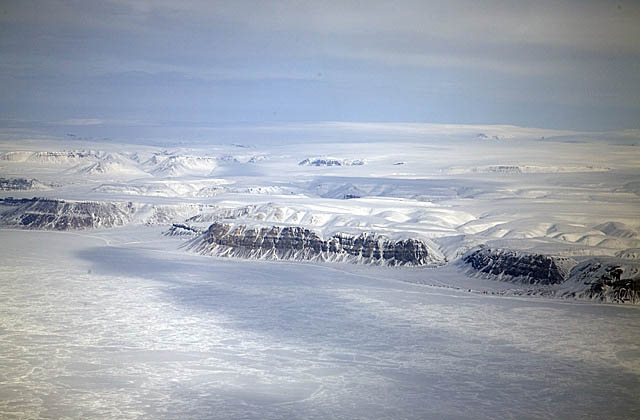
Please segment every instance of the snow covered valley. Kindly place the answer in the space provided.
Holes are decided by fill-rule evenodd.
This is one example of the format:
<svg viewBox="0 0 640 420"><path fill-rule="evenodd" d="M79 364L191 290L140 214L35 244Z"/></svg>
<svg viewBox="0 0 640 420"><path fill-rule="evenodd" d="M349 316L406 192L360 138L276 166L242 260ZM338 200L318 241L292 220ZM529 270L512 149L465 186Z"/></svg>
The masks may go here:
<svg viewBox="0 0 640 420"><path fill-rule="evenodd" d="M118 229L87 233L24 231L0 231L3 243L0 301L2 376L0 411L3 417L86 418L406 418L630 418L639 414L637 396L640 392L640 317L635 307L564 302L555 300L491 297L458 290L405 283L402 269L359 266L217 259L167 249L166 242L157 240L159 228ZM433 270L419 273L421 278L444 280L453 273L440 276Z"/></svg>
<svg viewBox="0 0 640 420"><path fill-rule="evenodd" d="M538 133L531 129L496 127L500 139L477 137L477 131L492 133L491 127L446 128L440 132L412 133L396 140L380 140L349 129L340 133L356 137L353 142L316 141L248 144L135 145L61 140L13 140L0 142L0 244L0 418L488 418L634 418L640 416L640 186L640 154L636 134L600 135Z"/></svg>

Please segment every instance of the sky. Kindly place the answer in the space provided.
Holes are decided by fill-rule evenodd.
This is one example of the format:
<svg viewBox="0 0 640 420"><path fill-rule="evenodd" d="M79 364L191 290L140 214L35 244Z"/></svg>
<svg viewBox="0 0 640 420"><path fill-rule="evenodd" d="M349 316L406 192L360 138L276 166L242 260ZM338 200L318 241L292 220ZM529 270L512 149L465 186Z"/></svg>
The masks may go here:
<svg viewBox="0 0 640 420"><path fill-rule="evenodd" d="M640 128L640 3L623 1L376 1L249 1L151 0L58 1L0 0L0 120L5 126L22 122L83 126L154 124L184 126L332 121L502 124L559 129L604 130Z"/></svg>

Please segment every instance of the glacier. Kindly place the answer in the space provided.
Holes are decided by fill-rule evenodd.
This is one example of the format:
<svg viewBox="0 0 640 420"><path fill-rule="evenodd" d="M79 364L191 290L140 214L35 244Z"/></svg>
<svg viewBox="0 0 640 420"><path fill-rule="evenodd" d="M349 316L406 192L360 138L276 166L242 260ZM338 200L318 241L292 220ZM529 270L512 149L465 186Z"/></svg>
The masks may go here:
<svg viewBox="0 0 640 420"><path fill-rule="evenodd" d="M638 418L640 323L640 199L637 133L576 133L504 126L364 125L335 123L311 128L321 134L291 140L292 127L285 142L208 142L140 144L49 138L15 140L15 133L0 142L0 351L0 417L7 418L541 418Z"/></svg>

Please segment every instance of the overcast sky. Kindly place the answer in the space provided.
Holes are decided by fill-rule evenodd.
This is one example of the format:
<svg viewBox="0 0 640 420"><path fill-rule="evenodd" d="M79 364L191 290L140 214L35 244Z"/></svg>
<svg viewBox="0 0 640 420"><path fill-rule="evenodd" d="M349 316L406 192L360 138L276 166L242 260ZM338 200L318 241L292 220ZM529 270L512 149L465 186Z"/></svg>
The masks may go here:
<svg viewBox="0 0 640 420"><path fill-rule="evenodd" d="M508 124L553 128L600 130L640 127L640 4L632 2L598 1L347 1L165 1L161 0L57 1L0 1L0 120L59 121L86 123L129 121L193 124L317 121L382 121Z"/></svg>

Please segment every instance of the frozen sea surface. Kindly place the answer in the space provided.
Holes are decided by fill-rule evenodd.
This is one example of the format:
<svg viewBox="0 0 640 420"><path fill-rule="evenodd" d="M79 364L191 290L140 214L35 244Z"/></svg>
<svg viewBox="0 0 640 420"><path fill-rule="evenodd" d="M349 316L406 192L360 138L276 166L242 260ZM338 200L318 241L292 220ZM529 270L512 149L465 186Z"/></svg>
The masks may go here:
<svg viewBox="0 0 640 420"><path fill-rule="evenodd" d="M402 282L403 270L346 269L308 264L214 259L170 250L164 243L145 240L157 236L124 229L86 234L0 230L0 418L94 418L347 419L610 418L640 418L640 308L520 298L493 297ZM423 276L438 276L438 270L426 270Z"/></svg>

